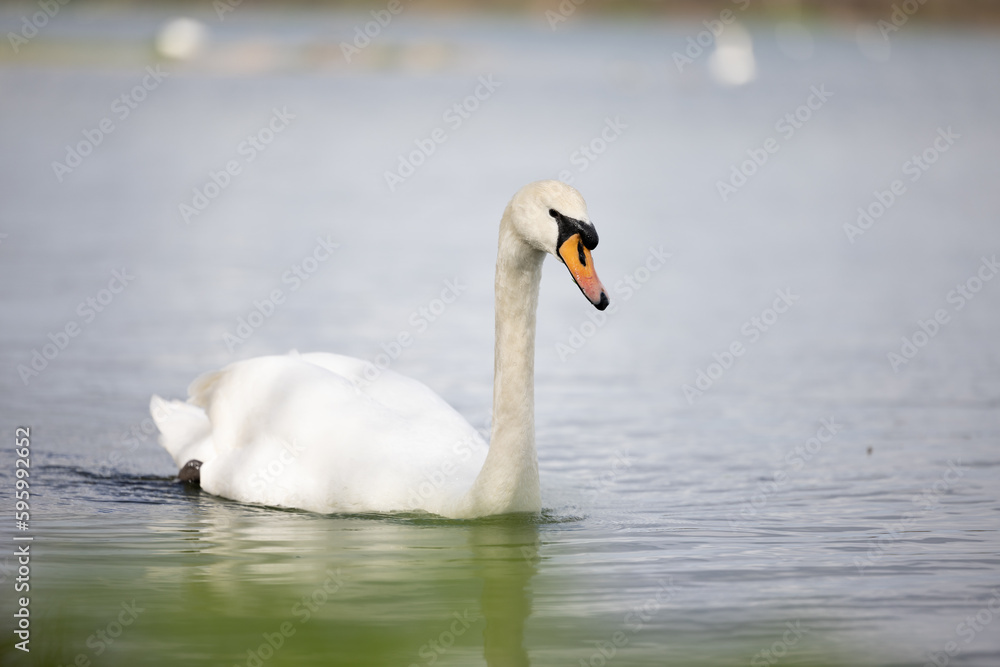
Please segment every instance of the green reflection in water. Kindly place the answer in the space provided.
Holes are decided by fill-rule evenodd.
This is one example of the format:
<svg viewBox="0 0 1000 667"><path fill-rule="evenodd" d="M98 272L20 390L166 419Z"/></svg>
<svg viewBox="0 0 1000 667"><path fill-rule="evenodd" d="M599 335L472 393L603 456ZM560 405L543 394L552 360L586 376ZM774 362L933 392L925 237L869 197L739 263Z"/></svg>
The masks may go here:
<svg viewBox="0 0 1000 667"><path fill-rule="evenodd" d="M514 516L475 522L444 521L424 516L340 517L248 507L197 494L171 507L177 513L169 521L139 504L150 524L113 512L100 519L115 524L98 530L55 521L37 541L32 595L33 639L31 658L4 651L17 664L47 665L188 664L244 665L423 665L474 664L529 665L524 643L525 620L531 613L531 580L537 569L538 519Z"/></svg>
<svg viewBox="0 0 1000 667"><path fill-rule="evenodd" d="M741 664L783 635L785 617L721 633L697 615L697 591L681 582L676 599L667 559L648 549L641 558L624 557L643 545L574 517L514 516L455 522L429 516L330 516L241 505L155 479L112 480L67 473L58 494L39 499L39 527L32 554L32 652L27 656L6 643L0 653L3 666L214 665L225 667L270 667L276 665L367 665L413 667L448 665L696 665ZM814 636L780 661L782 665L839 664ZM11 619L12 595L0 598L0 614Z"/></svg>

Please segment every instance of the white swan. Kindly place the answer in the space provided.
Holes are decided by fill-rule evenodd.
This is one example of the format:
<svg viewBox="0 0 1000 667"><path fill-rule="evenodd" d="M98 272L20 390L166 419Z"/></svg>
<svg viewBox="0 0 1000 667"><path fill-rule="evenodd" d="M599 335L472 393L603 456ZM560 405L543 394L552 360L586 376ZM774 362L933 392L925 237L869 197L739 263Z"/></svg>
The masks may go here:
<svg viewBox="0 0 1000 667"><path fill-rule="evenodd" d="M501 219L495 283L495 369L491 441L488 447L475 429L441 398L421 383L385 369L370 383L364 373L369 362L334 354L318 353L252 358L200 376L190 385L187 403L152 397L150 410L161 433L160 441L181 469L181 479L197 480L209 493L245 502L331 513L423 511L457 519L516 512L540 512L541 503L534 429L533 383L535 324L542 263L547 252L561 259L586 297L601 311L610 303L596 274L590 252L599 242L580 193L559 181L538 181L515 193Z"/></svg>

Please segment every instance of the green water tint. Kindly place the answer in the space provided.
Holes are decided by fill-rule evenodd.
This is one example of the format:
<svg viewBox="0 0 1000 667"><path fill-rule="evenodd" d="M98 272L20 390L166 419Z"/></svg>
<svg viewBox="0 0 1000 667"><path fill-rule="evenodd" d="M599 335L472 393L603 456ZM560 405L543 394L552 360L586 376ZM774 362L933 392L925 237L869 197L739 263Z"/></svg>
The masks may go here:
<svg viewBox="0 0 1000 667"><path fill-rule="evenodd" d="M663 627L676 585L667 575L654 587L637 590L632 607L603 610L600 600L587 599L586 584L560 574L550 555L579 559L558 536L572 537L580 518L551 514L454 521L426 515L332 516L240 505L162 481L142 480L143 496L159 487L169 502L161 507L134 500L134 512L123 502L85 526L71 518L48 522L35 539L32 578L32 651L26 655L6 644L3 665L157 665L194 664L255 667L274 665L398 665L685 664L712 652L695 646L675 655L664 647L686 642ZM536 602L533 595L536 578L547 569L554 591Z"/></svg>
<svg viewBox="0 0 1000 667"><path fill-rule="evenodd" d="M44 536L37 541L31 664L156 664L198 661L235 665L286 664L459 664L484 657L495 664L527 664L523 629L531 608L528 587L538 563L538 526L526 517L463 524L426 518L342 518L235 506L209 498L194 501L183 519L152 527L126 540L80 534L76 547L55 553L46 550ZM132 610L121 619L123 603Z"/></svg>

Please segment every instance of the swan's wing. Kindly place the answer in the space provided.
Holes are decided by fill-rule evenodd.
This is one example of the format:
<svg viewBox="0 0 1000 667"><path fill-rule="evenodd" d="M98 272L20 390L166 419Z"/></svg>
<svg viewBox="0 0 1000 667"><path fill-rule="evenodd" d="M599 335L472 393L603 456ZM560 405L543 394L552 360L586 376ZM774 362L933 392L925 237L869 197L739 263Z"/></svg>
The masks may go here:
<svg viewBox="0 0 1000 667"><path fill-rule="evenodd" d="M211 424L203 409L195 405L175 400L167 401L154 394L150 403L150 412L160 433L160 443L170 454L179 468L192 459L201 461L215 456L211 440Z"/></svg>
<svg viewBox="0 0 1000 667"><path fill-rule="evenodd" d="M438 499L449 498L470 486L488 450L482 438L458 413L424 384L384 369L371 381L365 377L366 362L346 356L314 354L261 357L234 363L219 371L203 375L191 384L188 406L192 419L202 410L210 425L210 454L204 455L201 476L202 487L212 493L243 501L324 511L387 511L403 509L433 509Z"/></svg>
<svg viewBox="0 0 1000 667"><path fill-rule="evenodd" d="M220 381L225 375L228 367L221 370L208 372L197 377L188 387L188 403L199 407L206 410Z"/></svg>
<svg viewBox="0 0 1000 667"><path fill-rule="evenodd" d="M435 392L422 382L388 369L380 369L370 362L348 356L329 353L308 353L297 355L300 359L333 372L354 386L357 390L385 407L403 419L424 422L429 429L440 429L444 434L460 426L468 426L470 431L475 431L458 412Z"/></svg>

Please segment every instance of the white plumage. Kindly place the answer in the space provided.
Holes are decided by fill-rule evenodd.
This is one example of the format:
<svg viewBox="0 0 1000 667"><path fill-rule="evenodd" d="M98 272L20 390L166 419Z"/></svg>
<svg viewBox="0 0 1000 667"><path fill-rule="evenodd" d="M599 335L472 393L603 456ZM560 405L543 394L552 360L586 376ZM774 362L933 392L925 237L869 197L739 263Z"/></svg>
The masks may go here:
<svg viewBox="0 0 1000 667"><path fill-rule="evenodd" d="M582 197L571 187L555 181L541 181L522 188L510 202L502 218L496 280L497 301L493 428L490 447L465 419L423 383L383 369L372 382L365 377L366 361L325 352L252 358L200 376L189 386L187 402L151 398L151 412L161 433L161 442L179 467L192 460L201 461L200 484L209 493L245 502L323 512L352 513L420 511L458 518L541 509L533 425L533 367L535 316L541 263L547 252L559 256L589 299L601 309L608 303L590 261L578 266L585 253L579 233L594 235L591 247L597 243Z"/></svg>
<svg viewBox="0 0 1000 667"><path fill-rule="evenodd" d="M381 512L419 510L448 515L448 502L470 488L485 459L488 448L481 436L467 421L424 384L388 370L381 371L375 382L367 382L363 373L366 361L328 353L295 354L248 359L200 377L189 388L189 403L152 398L152 411L163 434L162 442L179 466L193 459L203 461L200 484L207 492L240 501L326 512Z"/></svg>

